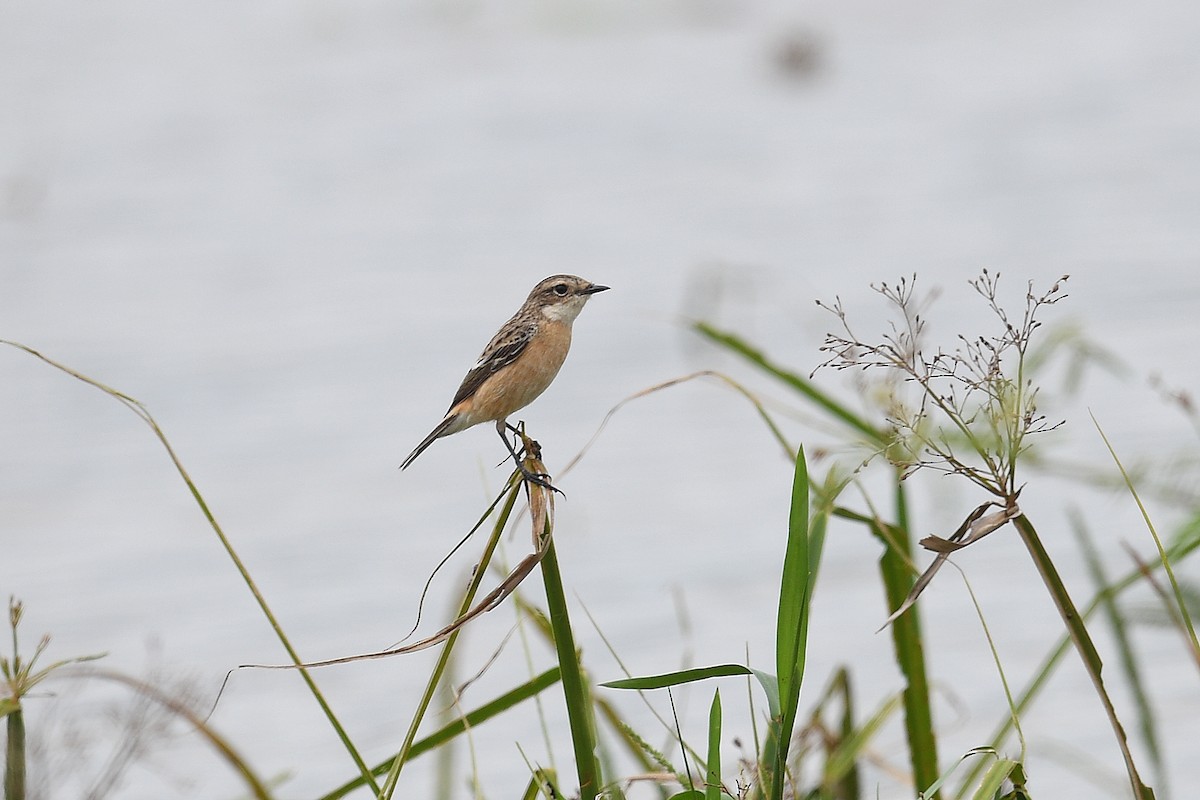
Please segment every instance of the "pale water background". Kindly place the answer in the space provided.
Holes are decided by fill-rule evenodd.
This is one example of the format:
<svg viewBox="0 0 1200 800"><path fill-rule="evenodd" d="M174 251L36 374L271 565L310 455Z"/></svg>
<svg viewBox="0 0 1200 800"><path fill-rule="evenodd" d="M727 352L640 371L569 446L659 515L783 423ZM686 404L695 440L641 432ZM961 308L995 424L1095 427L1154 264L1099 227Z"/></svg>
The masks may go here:
<svg viewBox="0 0 1200 800"><path fill-rule="evenodd" d="M933 313L942 342L985 318L965 282L983 266L999 272L1017 306L1026 279L1044 288L1068 272L1071 298L1045 316L1077 323L1130 367L1124 380L1094 372L1075 401L1045 409L1069 423L1054 441L1059 456L1107 470L1108 458L1085 412L1094 409L1123 455L1162 462L1197 450L1194 430L1147 385L1151 375L1195 392L1200 297L1200 6L1179 0L1046 4L687 2L638 3L306 2L290 3L4 2L0 4L0 336L25 342L145 402L161 423L304 656L329 657L386 646L409 630L423 577L474 519L505 475L494 433L484 427L438 444L403 475L395 465L434 423L482 345L541 276L566 270L612 286L578 320L573 355L552 390L523 414L556 470L587 441L608 409L627 394L697 368L724 367L777 400L787 394L698 343L681 325L687 314L707 314L808 373L829 320L812 302L840 295L871 333L883 324L868 283L912 273L945 291ZM107 667L188 684L207 699L233 664L281 661L283 653L149 430L119 404L13 350L0 351L0 594L27 602L26 647L50 630L53 657L108 651ZM626 407L563 486L557 537L584 653L597 680L621 676L581 611L584 604L635 674L752 657L768 665L790 469L748 404L719 385L692 383ZM288 799L317 796L354 771L296 675L239 673L212 721ZM859 527L832 527L810 637L809 699L841 662L851 664L861 716L898 688L875 570L878 548ZM945 766L984 740L1005 711L1002 691L961 579L946 569L922 602ZM1041 798L1125 796L1119 758L1098 704L1073 655L1026 721L1031 788ZM1061 627L1017 539L1000 533L959 557L981 598L1012 681L1022 685ZM372 763L396 750L432 660L425 654L322 671L316 677ZM1128 568L1120 542L1150 547L1128 498L1033 476L1023 499L1080 601L1091 594L1063 510L1078 507L1116 571ZM1200 780L1200 682L1175 634L1142 628L1137 635L1164 733L1174 797L1188 797ZM111 797L236 797L238 784L194 735L169 735ZM549 760L532 704L476 731L478 768L489 797L512 797L528 779L524 759ZM112 694L56 684L60 700L29 701L31 736L100 720ZM933 478L914 484L917 517L929 532L948 533L981 498ZM527 667L515 641L463 700L468 709L520 681ZM506 608L471 629L460 670L479 670L512 623ZM424 629L436 628L472 559L467 554L435 585ZM81 796L105 749L54 782L51 797ZM727 738L751 736L738 685L725 685ZM700 731L710 695L709 686L680 696L686 728ZM796 40L816 49L811 74L783 69L779 52ZM398 797L425 797L432 773L425 758L405 772ZM875 744L880 757L904 767L903 733L893 724ZM634 698L612 694L658 745L665 739ZM890 776L871 774L871 796L909 796ZM1134 719L1108 649L1110 679L1131 730ZM545 695L553 731L565 731L556 689ZM1170 505L1151 505L1164 534L1179 521ZM566 737L552 743L560 771L571 773ZM824 438L790 422L789 435L818 445Z"/></svg>

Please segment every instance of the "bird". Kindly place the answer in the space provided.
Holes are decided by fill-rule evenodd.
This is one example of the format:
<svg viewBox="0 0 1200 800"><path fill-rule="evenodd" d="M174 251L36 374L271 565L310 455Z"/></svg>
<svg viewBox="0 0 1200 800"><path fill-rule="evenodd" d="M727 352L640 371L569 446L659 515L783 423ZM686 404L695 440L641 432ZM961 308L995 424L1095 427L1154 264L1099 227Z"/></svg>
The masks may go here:
<svg viewBox="0 0 1200 800"><path fill-rule="evenodd" d="M402 462L400 469L404 470L436 440L484 422L495 422L497 432L525 478L546 487L545 476L529 474L506 434L519 431L507 422L508 417L531 403L547 389L558 373L569 351L573 323L591 296L610 288L573 275L560 274L545 278L534 287L516 314L502 326L485 347L474 367L466 374L444 417Z"/></svg>

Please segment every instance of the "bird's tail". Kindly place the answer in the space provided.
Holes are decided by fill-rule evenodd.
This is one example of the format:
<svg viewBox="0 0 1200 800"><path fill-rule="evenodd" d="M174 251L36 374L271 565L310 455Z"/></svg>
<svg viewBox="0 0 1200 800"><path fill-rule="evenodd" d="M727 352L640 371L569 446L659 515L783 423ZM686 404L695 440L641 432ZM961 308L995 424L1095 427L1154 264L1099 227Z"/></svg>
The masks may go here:
<svg viewBox="0 0 1200 800"><path fill-rule="evenodd" d="M400 466L401 471L405 469L425 450L437 439L452 432L451 428L458 419L458 414L448 416L439 423L433 430L404 460Z"/></svg>

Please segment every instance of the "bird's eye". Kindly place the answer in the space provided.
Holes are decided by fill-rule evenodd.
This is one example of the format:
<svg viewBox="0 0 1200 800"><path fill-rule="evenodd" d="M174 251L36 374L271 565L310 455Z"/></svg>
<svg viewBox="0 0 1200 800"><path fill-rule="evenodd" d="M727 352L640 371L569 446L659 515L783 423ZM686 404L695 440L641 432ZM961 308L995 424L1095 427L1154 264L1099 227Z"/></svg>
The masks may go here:
<svg viewBox="0 0 1200 800"><path fill-rule="evenodd" d="M552 291L557 295L561 297L566 296L568 292L568 286L564 283L558 283L552 287Z"/></svg>

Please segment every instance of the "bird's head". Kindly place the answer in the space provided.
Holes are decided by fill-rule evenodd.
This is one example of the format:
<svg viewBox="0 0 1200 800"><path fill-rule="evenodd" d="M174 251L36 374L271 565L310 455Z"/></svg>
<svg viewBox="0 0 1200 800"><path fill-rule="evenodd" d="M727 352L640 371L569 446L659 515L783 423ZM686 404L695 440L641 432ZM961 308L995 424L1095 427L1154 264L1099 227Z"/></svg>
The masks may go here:
<svg viewBox="0 0 1200 800"><path fill-rule="evenodd" d="M546 278L538 283L531 292L525 306L535 308L544 316L553 320L570 323L576 318L591 295L611 288L606 286L595 284L581 277L570 275L556 275Z"/></svg>

